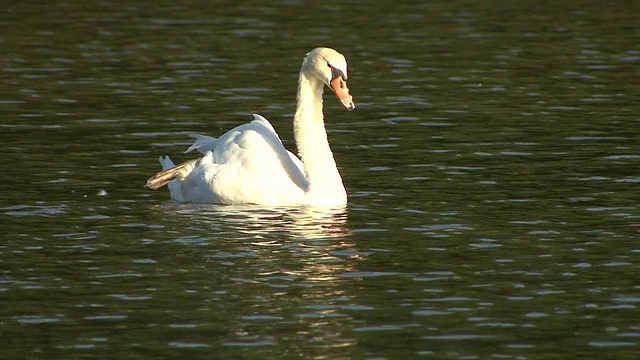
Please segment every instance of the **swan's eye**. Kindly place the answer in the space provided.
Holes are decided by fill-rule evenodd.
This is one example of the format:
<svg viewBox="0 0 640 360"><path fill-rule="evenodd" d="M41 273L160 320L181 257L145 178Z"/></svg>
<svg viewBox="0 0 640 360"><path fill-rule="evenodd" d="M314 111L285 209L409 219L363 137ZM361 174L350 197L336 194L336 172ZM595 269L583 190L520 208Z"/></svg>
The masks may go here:
<svg viewBox="0 0 640 360"><path fill-rule="evenodd" d="M340 77L344 80L346 81L347 79L343 72L340 70L334 67L330 64L328 64L328 66L331 70L331 79L334 79Z"/></svg>

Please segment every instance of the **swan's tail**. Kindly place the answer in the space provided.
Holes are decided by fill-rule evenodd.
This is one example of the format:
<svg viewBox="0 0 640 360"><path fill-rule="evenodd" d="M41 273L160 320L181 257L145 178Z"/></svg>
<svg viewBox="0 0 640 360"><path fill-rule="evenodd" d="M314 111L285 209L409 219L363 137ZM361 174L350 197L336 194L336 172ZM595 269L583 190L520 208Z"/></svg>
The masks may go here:
<svg viewBox="0 0 640 360"><path fill-rule="evenodd" d="M163 170L147 180L145 186L151 189L156 190L169 183L176 178L181 179L189 173L193 168L198 159L191 160L180 164L174 167L171 167L173 164L168 157L164 158L160 157L160 162L165 170Z"/></svg>

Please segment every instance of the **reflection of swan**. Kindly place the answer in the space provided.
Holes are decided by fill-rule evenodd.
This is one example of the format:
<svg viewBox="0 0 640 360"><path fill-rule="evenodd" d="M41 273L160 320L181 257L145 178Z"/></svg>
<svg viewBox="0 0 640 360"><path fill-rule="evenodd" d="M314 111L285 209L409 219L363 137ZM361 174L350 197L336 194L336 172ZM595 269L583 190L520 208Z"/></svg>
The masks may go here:
<svg viewBox="0 0 640 360"><path fill-rule="evenodd" d="M260 115L254 115L256 120L232 129L217 139L195 134L196 141L186 152L196 149L205 155L201 158L175 166L168 157L159 159L164 170L148 180L146 186L155 190L168 183L173 198L182 201L233 204L257 204L277 206L303 204L325 206L340 206L346 204L346 192L327 139L322 110L322 96L324 84L331 87L347 110L352 110L355 106L346 84L347 66L344 56L333 49L317 47L304 58L299 77L296 112L293 120L295 137L300 159L285 149L272 125Z"/></svg>
<svg viewBox="0 0 640 360"><path fill-rule="evenodd" d="M191 222L205 224L208 229L215 228L215 232L220 236L230 232L237 239L243 238L239 234L247 235L245 239L254 241L258 239L283 241L287 239L304 240L335 239L347 236L349 232L346 226L347 222L347 214L346 207L335 208L289 207L257 208L253 206L244 206L240 205L217 207L197 206L185 207L179 206L174 213L178 216L188 217Z"/></svg>
<svg viewBox="0 0 640 360"><path fill-rule="evenodd" d="M286 207L244 206L239 205L217 206L165 202L150 204L154 211L148 211L152 223L162 224L144 235L157 244L146 256L158 261L158 274L171 276L154 277L172 294L182 290L190 296L204 299L202 308L212 313L227 312L229 333L224 336L225 344L248 344L242 346L251 348L253 344L288 341L288 334L281 336L263 332L264 328L294 323L317 343L320 352L309 352L305 342L292 349L306 357L312 357L325 351L324 346L348 346L353 341L341 335L346 331L351 333L358 320L353 318L369 299L357 284L358 280L351 275L359 272L360 261L368 255L360 251L348 229L346 208L327 210L323 208L302 206ZM187 280L183 283L174 282L176 277Z"/></svg>

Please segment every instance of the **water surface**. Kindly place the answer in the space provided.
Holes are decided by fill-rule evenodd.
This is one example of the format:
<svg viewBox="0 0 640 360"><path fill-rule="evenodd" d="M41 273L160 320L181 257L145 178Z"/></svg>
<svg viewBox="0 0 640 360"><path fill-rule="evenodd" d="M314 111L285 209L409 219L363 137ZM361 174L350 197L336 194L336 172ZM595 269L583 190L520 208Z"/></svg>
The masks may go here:
<svg viewBox="0 0 640 360"><path fill-rule="evenodd" d="M0 15L0 139L3 151L0 262L2 358L404 358L599 358L636 359L640 355L638 209L640 46L636 6L629 2L606 8L591 2L462 4L457 2L280 2L266 5L225 2L129 3L63 1L49 4L28 1L7 5ZM160 168L156 159L165 153L182 162L190 133L218 134L249 120L255 111L270 119L289 148L294 149L291 126L297 73L303 54L317 46L332 46L344 53L349 61L350 87L358 108L345 113L330 94L325 98L325 111L333 149L350 195L348 208L323 213L312 209L208 206L172 203L167 191L152 192L141 185Z"/></svg>

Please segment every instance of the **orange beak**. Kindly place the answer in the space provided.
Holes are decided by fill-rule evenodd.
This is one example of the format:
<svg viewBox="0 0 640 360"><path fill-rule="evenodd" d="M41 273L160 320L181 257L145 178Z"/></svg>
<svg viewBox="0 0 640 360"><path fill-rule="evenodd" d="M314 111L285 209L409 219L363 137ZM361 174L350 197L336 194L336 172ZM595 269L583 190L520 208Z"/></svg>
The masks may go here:
<svg viewBox="0 0 640 360"><path fill-rule="evenodd" d="M346 81L340 76L338 76L332 80L331 79L330 85L333 90L343 106L343 107L349 111L353 110L355 107L352 97L349 92Z"/></svg>

